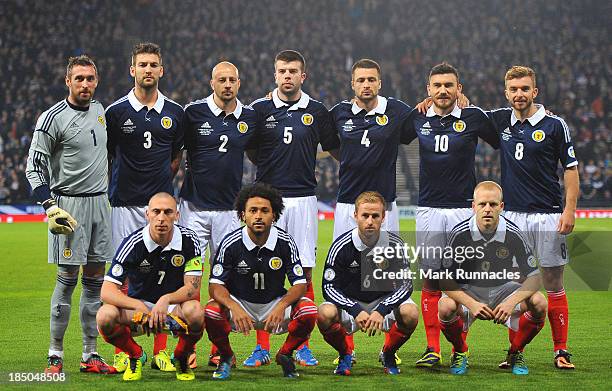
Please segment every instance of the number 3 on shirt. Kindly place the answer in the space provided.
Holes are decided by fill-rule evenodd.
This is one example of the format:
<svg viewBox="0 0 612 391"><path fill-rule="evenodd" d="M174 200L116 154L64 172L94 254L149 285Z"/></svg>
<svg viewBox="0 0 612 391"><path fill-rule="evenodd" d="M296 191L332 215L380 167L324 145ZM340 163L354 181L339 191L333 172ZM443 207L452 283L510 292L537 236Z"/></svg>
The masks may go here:
<svg viewBox="0 0 612 391"><path fill-rule="evenodd" d="M152 135L150 131L145 131L144 134L145 141L143 144L144 148L146 149L150 149L152 145Z"/></svg>

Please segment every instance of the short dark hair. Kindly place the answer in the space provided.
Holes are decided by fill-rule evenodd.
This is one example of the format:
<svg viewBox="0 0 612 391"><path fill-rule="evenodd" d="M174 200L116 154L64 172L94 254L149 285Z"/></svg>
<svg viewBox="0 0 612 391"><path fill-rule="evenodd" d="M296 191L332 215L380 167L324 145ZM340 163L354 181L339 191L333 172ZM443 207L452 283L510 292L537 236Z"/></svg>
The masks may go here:
<svg viewBox="0 0 612 391"><path fill-rule="evenodd" d="M281 193L273 187L265 183L258 182L253 184L245 186L240 190L236 198L234 205L238 215L239 219L242 219L248 199L256 197L260 197L266 199L270 202L274 216L274 221L278 221L284 208L284 205Z"/></svg>
<svg viewBox="0 0 612 391"><path fill-rule="evenodd" d="M69 57L66 70L66 75L69 79L71 76L72 70L74 66L91 66L95 69L96 77L98 76L97 68L92 58L87 55L83 54L75 57Z"/></svg>
<svg viewBox="0 0 612 391"><path fill-rule="evenodd" d="M429 81L433 75L444 74L453 74L457 77L457 82L459 82L459 76L458 72L456 68L450 64L446 62L441 62L443 63L438 64L431 68L429 75L428 80Z"/></svg>
<svg viewBox="0 0 612 391"><path fill-rule="evenodd" d="M361 59L354 63L351 70L351 75L354 76L355 70L359 68L372 69L376 69L380 79L381 75L381 69L379 64L375 61L374 60L365 58L366 59Z"/></svg>
<svg viewBox="0 0 612 391"><path fill-rule="evenodd" d="M160 61L160 66L162 63L162 58L160 46L154 43L148 42L140 43L134 45L132 52L132 65L134 65L136 56L139 54L145 53L150 54L154 54L158 56Z"/></svg>
<svg viewBox="0 0 612 391"><path fill-rule="evenodd" d="M300 62L302 65L302 72L305 72L306 68L306 63L304 58L300 52L293 50L283 50L276 55L275 60L275 65L277 61L289 62L296 61Z"/></svg>

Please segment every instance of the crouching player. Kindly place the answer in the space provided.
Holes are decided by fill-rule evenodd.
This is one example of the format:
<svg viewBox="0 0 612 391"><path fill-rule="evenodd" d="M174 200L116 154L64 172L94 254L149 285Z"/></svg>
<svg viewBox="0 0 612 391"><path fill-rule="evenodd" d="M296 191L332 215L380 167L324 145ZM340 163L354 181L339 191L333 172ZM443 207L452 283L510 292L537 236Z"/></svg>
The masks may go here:
<svg viewBox="0 0 612 391"><path fill-rule="evenodd" d="M448 245L454 252L453 258L445 257L442 266L442 273L446 273L447 278L441 281L444 293L438 305L442 333L453 346L450 373L459 375L467 373L469 353L466 338L468 328L475 319L491 320L495 323L505 325L515 331L508 354L512 372L517 375L527 375L528 371L523 355L523 349L538 333L543 326L547 310L546 298L539 292L541 281L535 258L521 233L515 224L500 215L504 207L501 187L496 182L484 181L475 187L472 207L475 213L471 218L456 225L450 233Z"/></svg>
<svg viewBox="0 0 612 391"><path fill-rule="evenodd" d="M204 317L203 311L198 301L202 271L199 240L192 230L175 224L179 216L175 199L168 193L158 193L151 198L146 210L147 226L134 232L125 238L119 247L103 284L101 294L104 304L97 313L97 323L100 333L106 341L129 355L129 364L123 375L123 379L128 381L142 379L142 365L146 362L146 355L141 347L134 341L133 336L143 331L150 333L170 332L180 338L174 352L177 380L192 380L196 377L188 364L188 358L195 344L202 336ZM128 295L123 294L120 289L126 278L130 278Z"/></svg>
<svg viewBox="0 0 612 391"><path fill-rule="evenodd" d="M382 362L386 373L394 375L400 373L395 360L395 353L409 338L416 327L418 320L418 308L410 297L413 289L411 280L407 278L394 282L392 290L374 290L373 281L375 274L369 275L364 270L371 270L370 263L376 264L377 259L370 254L378 249L405 247L402 239L396 235L381 229L385 214L386 207L384 198L377 192L368 191L361 194L356 198L354 215L357 227L341 235L333 242L327 258L322 282L323 294L326 301L319 306L318 326L324 338L339 354L339 363L334 372L339 375L350 375L352 367L352 359L351 350L347 345L345 337L359 329L371 336L381 331L387 332L388 336L382 350ZM404 256L398 260L404 270L408 265ZM380 269L388 268L389 263L397 260L384 260Z"/></svg>
<svg viewBox="0 0 612 391"><path fill-rule="evenodd" d="M221 243L212 266L209 284L210 300L205 309L207 334L210 340L218 349L222 359L213 374L213 379L225 379L229 377L234 355L228 337L231 330L248 334L250 330L265 330L274 334L288 333L288 337L276 355L276 361L282 368L285 377L298 377L292 356L293 351L307 340L316 323L317 309L311 299L304 297L306 290L306 281L295 242L289 234L272 224L279 219L283 209L283 198L277 190L262 182L242 188L236 199L235 206L239 216L247 225L228 234ZM287 291L284 286L286 276L292 287Z"/></svg>

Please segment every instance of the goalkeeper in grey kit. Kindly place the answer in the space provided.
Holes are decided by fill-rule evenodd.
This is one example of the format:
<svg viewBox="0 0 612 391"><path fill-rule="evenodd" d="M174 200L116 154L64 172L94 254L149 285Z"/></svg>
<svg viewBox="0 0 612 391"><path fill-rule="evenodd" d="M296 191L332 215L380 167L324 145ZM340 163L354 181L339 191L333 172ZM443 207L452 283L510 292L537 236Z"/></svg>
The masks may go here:
<svg viewBox="0 0 612 391"><path fill-rule="evenodd" d="M110 207L107 195L108 171L106 141L107 136L103 105L92 99L98 83L98 73L93 60L84 54L68 60L65 81L69 91L68 97L57 103L38 117L27 160L26 176L33 190L33 196L45 208L49 225L48 246L48 263L57 264L57 281L51 300L50 343L46 373L60 373L63 369L63 341L70 317L72 294L78 281L79 271L82 267L82 292L80 300L80 318L82 327L83 351L80 367L81 372L116 373L116 369L105 363L96 350L98 332L96 326L96 313L101 304L100 291L104 276L105 262L112 259L110 220Z"/></svg>

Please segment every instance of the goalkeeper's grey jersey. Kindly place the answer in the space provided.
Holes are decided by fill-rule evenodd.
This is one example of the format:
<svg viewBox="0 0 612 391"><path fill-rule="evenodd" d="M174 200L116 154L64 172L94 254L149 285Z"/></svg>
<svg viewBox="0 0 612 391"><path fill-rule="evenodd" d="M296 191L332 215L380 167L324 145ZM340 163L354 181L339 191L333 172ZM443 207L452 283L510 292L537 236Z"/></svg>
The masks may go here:
<svg viewBox="0 0 612 391"><path fill-rule="evenodd" d="M52 191L68 195L74 195L106 192L108 184L107 139L107 134L103 105L93 99L88 108L84 109L71 105L64 99L53 106L38 118L32 140L27 161L26 176L33 189L43 185L48 185Z"/></svg>

